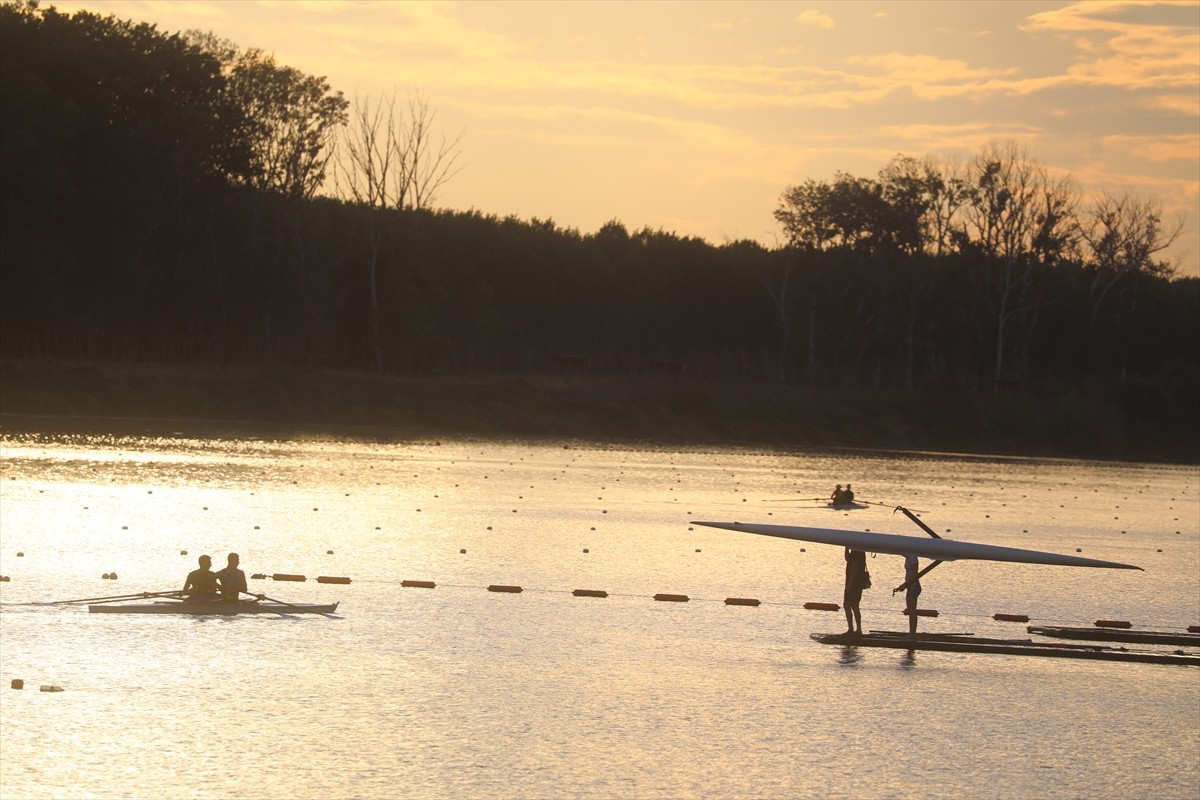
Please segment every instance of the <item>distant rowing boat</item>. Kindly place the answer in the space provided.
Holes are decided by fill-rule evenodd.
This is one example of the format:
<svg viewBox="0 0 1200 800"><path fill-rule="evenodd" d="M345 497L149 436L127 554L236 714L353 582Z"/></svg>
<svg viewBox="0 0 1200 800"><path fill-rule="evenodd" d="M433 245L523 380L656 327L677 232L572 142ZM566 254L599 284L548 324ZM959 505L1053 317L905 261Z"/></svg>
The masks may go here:
<svg viewBox="0 0 1200 800"><path fill-rule="evenodd" d="M95 604L88 606L90 613L135 614L231 615L246 614L292 614L301 613L326 614L335 612L340 603L324 604L290 604L271 602L213 602L163 601L161 602L133 604L128 603L107 605Z"/></svg>

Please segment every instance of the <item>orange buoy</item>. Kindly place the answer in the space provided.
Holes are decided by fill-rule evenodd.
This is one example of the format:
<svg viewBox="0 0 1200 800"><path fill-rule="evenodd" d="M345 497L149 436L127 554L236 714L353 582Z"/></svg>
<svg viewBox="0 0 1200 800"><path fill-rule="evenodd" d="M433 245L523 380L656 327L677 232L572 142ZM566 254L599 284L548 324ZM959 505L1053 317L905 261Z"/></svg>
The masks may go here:
<svg viewBox="0 0 1200 800"><path fill-rule="evenodd" d="M402 587L415 588L428 588L430 589L435 588L436 584L432 581L416 580L403 580L401 583Z"/></svg>
<svg viewBox="0 0 1200 800"><path fill-rule="evenodd" d="M939 612L934 609L916 609L916 615L919 617L939 617ZM900 612L906 616L910 615L908 609L904 609Z"/></svg>
<svg viewBox="0 0 1200 800"><path fill-rule="evenodd" d="M326 584L351 584L351 578L347 577L317 576L316 582Z"/></svg>
<svg viewBox="0 0 1200 800"><path fill-rule="evenodd" d="M835 603L817 602L807 602L802 606L806 609L812 610L835 611L840 610L840 605Z"/></svg>
<svg viewBox="0 0 1200 800"><path fill-rule="evenodd" d="M524 590L520 586L506 585L490 585L486 588L489 592L512 593L520 593Z"/></svg>
<svg viewBox="0 0 1200 800"><path fill-rule="evenodd" d="M0 582L10 582L10 576L0 576Z"/></svg>
<svg viewBox="0 0 1200 800"><path fill-rule="evenodd" d="M654 595L654 600L666 602L689 602L689 598L687 595L660 593Z"/></svg>
<svg viewBox="0 0 1200 800"><path fill-rule="evenodd" d="M730 597L725 599L725 605L744 606L752 606L756 607L760 605L760 601L758 599L750 598L742 598Z"/></svg>
<svg viewBox="0 0 1200 800"><path fill-rule="evenodd" d="M1005 621L1023 623L1027 623L1031 620L1028 615L1014 614L996 613L993 617L994 620L999 621Z"/></svg>
<svg viewBox="0 0 1200 800"><path fill-rule="evenodd" d="M577 597L589 597L604 598L608 597L608 592L604 590L575 589L572 594Z"/></svg>
<svg viewBox="0 0 1200 800"><path fill-rule="evenodd" d="M277 573L271 576L273 580L277 581L306 582L306 577L302 575Z"/></svg>
<svg viewBox="0 0 1200 800"><path fill-rule="evenodd" d="M24 681L21 679L13 679L11 683L11 688L19 690L24 688Z"/></svg>
<svg viewBox="0 0 1200 800"><path fill-rule="evenodd" d="M1105 620L1098 620L1093 624L1097 627L1114 628L1128 629L1132 627L1132 623L1127 621Z"/></svg>

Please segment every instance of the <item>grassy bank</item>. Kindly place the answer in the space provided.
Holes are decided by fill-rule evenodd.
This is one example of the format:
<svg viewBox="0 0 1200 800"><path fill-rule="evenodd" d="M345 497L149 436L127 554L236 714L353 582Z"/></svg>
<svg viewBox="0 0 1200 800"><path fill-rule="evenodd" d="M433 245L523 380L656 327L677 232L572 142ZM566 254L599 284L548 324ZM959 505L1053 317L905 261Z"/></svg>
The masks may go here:
<svg viewBox="0 0 1200 800"><path fill-rule="evenodd" d="M1198 462L1196 417L1184 421L1191 429L1180 432L1178 420L1147 419L1133 425L1116 404L1072 395L1040 399L1018 394L972 394L956 388L910 394L820 391L764 385L714 385L686 379L611 379L584 377L407 378L375 374L280 368L253 369L28 361L0 362L0 412L11 415L260 422L308 428L357 426L375 436L508 436L709 445L729 444L790 447L853 447Z"/></svg>

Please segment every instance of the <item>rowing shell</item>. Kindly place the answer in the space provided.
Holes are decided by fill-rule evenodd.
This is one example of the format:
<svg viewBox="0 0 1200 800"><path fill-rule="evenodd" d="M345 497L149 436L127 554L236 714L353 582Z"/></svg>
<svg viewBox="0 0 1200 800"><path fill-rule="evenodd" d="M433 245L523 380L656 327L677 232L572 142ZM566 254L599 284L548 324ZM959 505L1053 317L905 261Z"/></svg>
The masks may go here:
<svg viewBox="0 0 1200 800"><path fill-rule="evenodd" d="M693 524L734 531L746 532L801 541L839 546L870 553L917 556L942 561L965 560L969 559L1066 566L1124 569L1142 569L1138 566L1068 555L959 541L942 538L928 538L869 532L861 532L819 528L736 522L697 522Z"/></svg>
<svg viewBox="0 0 1200 800"><path fill-rule="evenodd" d="M310 604L259 603L251 602L183 602L174 601L138 604L88 605L89 613L147 614L233 615L238 614L283 614L306 613L327 614L336 611L338 603L322 605Z"/></svg>

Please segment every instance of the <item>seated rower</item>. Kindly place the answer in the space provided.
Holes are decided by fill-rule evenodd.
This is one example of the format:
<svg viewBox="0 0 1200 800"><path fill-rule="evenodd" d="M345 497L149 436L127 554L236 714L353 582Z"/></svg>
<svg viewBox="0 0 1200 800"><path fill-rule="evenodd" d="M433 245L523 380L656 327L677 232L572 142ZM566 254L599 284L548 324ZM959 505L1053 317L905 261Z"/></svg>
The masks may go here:
<svg viewBox="0 0 1200 800"><path fill-rule="evenodd" d="M831 495L831 501L833 505L841 505L845 502L844 498L845 492L844 492L841 484L837 484L835 489Z"/></svg>
<svg viewBox="0 0 1200 800"><path fill-rule="evenodd" d="M217 582L217 575L211 571L211 558L207 555L201 555L198 560L199 568L190 572L186 578L183 593L190 600L210 601L218 599Z"/></svg>
<svg viewBox="0 0 1200 800"><path fill-rule="evenodd" d="M245 573L239 567L239 557L237 553L229 553L227 560L227 566L218 572L214 576L219 583L220 594L223 600L236 602L241 593L248 593Z"/></svg>
<svg viewBox="0 0 1200 800"><path fill-rule="evenodd" d="M841 500L839 504L846 505L850 505L854 503L854 492L853 492L850 484L847 484Z"/></svg>

